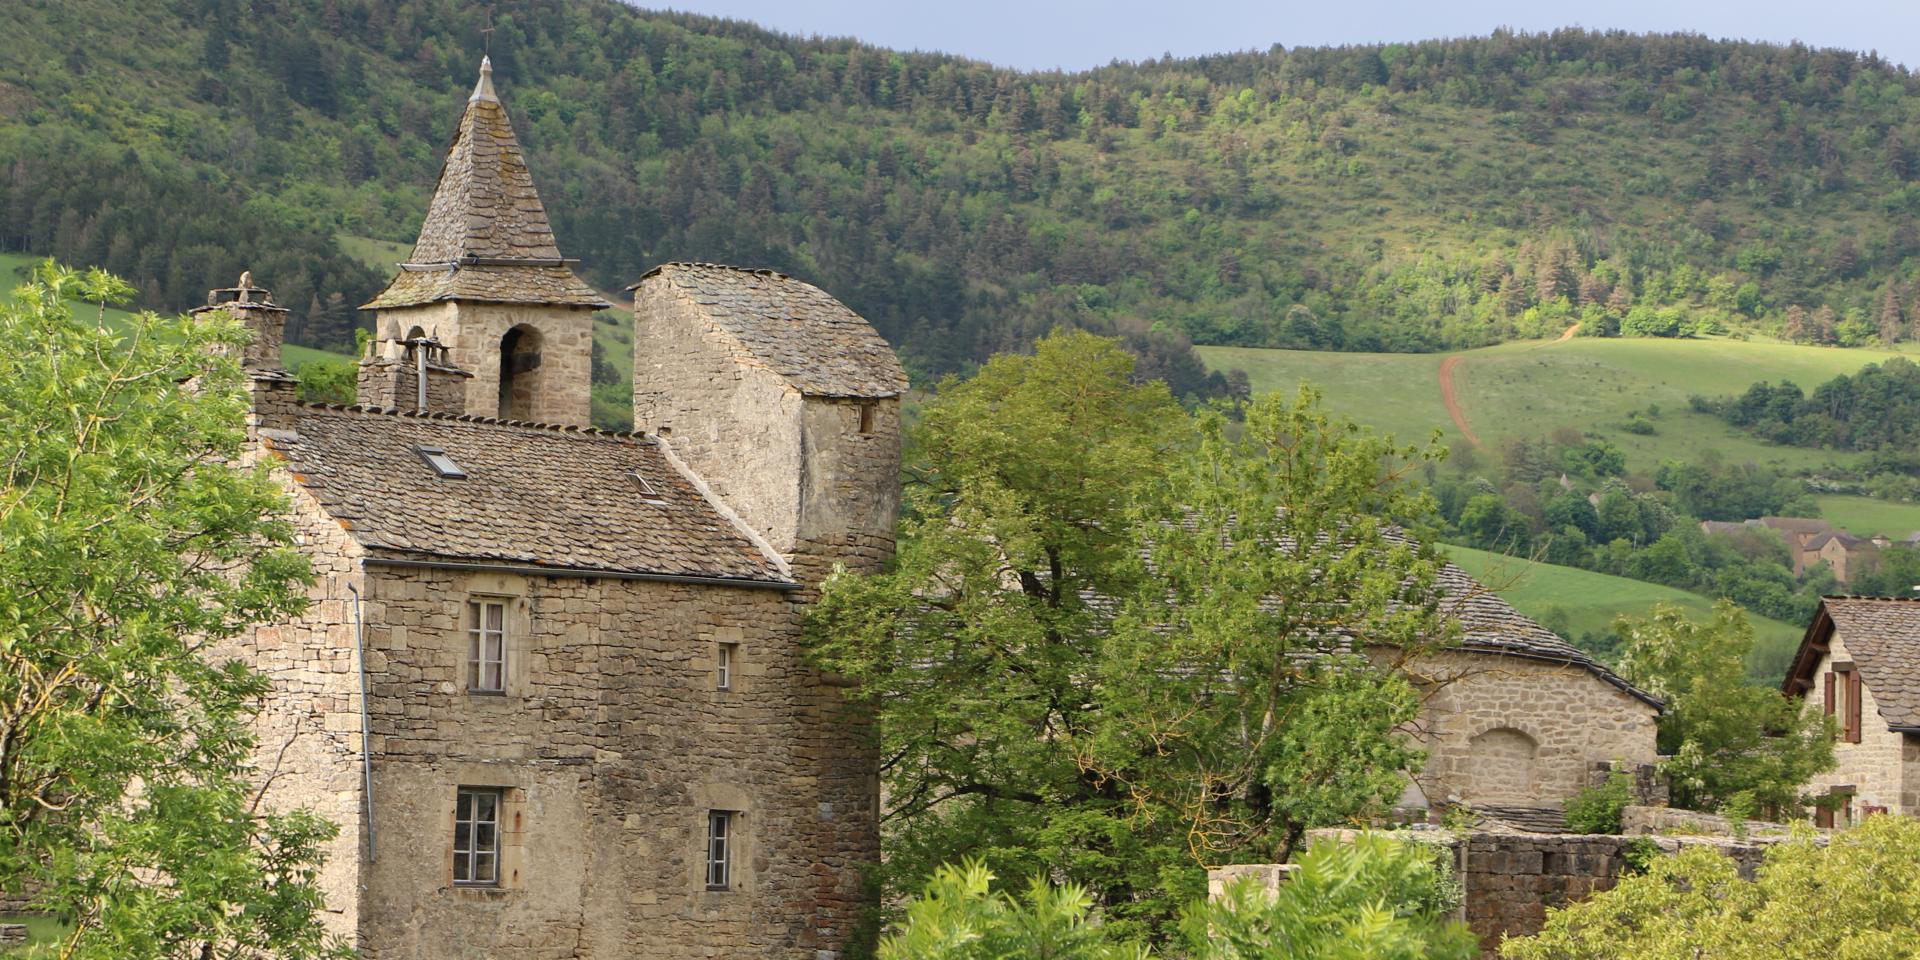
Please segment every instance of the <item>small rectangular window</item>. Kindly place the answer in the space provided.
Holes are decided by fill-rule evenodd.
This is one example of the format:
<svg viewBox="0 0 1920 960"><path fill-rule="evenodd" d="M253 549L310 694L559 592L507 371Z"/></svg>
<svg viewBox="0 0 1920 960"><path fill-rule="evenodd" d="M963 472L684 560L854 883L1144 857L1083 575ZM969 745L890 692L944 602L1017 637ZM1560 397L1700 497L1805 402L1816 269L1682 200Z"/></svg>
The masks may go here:
<svg viewBox="0 0 1920 960"><path fill-rule="evenodd" d="M469 602L468 692L493 693L504 693L505 626L505 603L500 601L475 600Z"/></svg>
<svg viewBox="0 0 1920 960"><path fill-rule="evenodd" d="M858 429L860 434L869 434L873 432L874 425L875 407L874 403L860 403L859 408L859 424Z"/></svg>
<svg viewBox="0 0 1920 960"><path fill-rule="evenodd" d="M708 890L729 890L731 881L731 864L734 820L735 814L729 811L710 811L708 824L706 884Z"/></svg>
<svg viewBox="0 0 1920 960"><path fill-rule="evenodd" d="M441 478L464 479L469 475L440 447L418 446L415 450Z"/></svg>
<svg viewBox="0 0 1920 960"><path fill-rule="evenodd" d="M733 669L738 645L731 643L721 643L717 645L716 662L716 686L718 690L730 690L732 686Z"/></svg>
<svg viewBox="0 0 1920 960"><path fill-rule="evenodd" d="M493 886L499 884L500 814L503 791L496 788L463 788L458 788L455 820L453 880L456 884Z"/></svg>

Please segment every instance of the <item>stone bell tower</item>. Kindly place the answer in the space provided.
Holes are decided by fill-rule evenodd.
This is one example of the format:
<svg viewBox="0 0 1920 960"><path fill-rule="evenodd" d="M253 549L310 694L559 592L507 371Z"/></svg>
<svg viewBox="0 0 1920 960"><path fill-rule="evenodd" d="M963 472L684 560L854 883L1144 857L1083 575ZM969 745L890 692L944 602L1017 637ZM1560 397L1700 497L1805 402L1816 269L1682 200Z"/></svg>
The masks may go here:
<svg viewBox="0 0 1920 960"><path fill-rule="evenodd" d="M592 313L610 305L572 273L571 260L563 257L506 113L493 88L490 62L483 58L478 82L461 118L412 255L386 289L362 308L376 311L375 339L389 345L430 340L446 346L446 366L466 371L464 410L472 414L560 424L587 425L590 419Z"/></svg>

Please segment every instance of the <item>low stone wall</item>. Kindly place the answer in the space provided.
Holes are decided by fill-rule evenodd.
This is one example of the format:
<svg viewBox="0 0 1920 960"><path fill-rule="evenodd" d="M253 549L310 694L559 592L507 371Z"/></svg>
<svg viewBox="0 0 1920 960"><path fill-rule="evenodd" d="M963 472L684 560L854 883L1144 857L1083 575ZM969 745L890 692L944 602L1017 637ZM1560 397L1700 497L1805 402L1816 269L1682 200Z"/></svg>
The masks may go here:
<svg viewBox="0 0 1920 960"><path fill-rule="evenodd" d="M1657 835L1699 837L1726 837L1740 839L1779 840L1789 837L1792 829L1788 825L1769 821L1751 820L1736 822L1718 815L1658 806L1628 806L1622 810L1622 833L1629 835Z"/></svg>
<svg viewBox="0 0 1920 960"><path fill-rule="evenodd" d="M1435 830L1406 832L1407 839L1444 845L1451 852L1462 894L1460 916L1481 940L1483 956L1493 957L1504 938L1531 935L1542 929L1548 912L1611 888L1630 863L1630 852L1643 849L1648 842L1669 855L1690 846L1711 846L1734 858L1749 877L1773 839L1738 840L1707 836L1630 836L1528 833L1515 831L1478 829L1463 833ZM1350 840L1356 832L1348 830L1316 830L1308 832L1308 843Z"/></svg>

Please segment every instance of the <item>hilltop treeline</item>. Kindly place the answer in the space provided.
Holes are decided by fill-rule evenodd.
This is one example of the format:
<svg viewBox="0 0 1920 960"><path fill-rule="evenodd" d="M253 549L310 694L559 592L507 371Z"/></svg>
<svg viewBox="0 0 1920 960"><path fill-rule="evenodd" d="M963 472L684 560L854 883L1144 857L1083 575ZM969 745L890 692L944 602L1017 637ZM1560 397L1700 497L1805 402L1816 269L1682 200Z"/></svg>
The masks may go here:
<svg viewBox="0 0 1920 960"><path fill-rule="evenodd" d="M1789 445L1863 451L1911 451L1920 440L1920 366L1904 357L1894 357L1880 364L1869 364L1853 375L1840 375L1814 388L1810 394L1792 382L1757 382L1740 396L1717 399L1695 398L1694 408L1716 414L1729 423L1771 441Z"/></svg>
<svg viewBox="0 0 1920 960"><path fill-rule="evenodd" d="M1033 75L940 55L898 53L843 40L794 39L733 21L643 12L609 1L526 0L497 9L491 45L498 80L566 248L602 286L621 284L662 259L708 259L779 268L823 285L873 320L921 372L955 369L1061 323L1200 343L1422 351L1553 333L1578 320L1594 333L1748 329L1791 335L1790 316L1831 313L1833 337L1905 338L1916 307L1920 142L1915 78L1874 58L1839 51L1575 30L1402 45L1268 51ZM0 140L1 246L103 264L132 278L154 305L184 306L207 284L197 266L284 257L261 279L321 312L370 293L378 278L352 270L325 241L328 234L410 238L480 52L481 5L443 0L17 0L0 13L23 56L0 62L0 130L28 135ZM345 321L330 313L307 321L306 340L340 343ZM69 165L30 144L59 135L84 159ZM175 226L130 233L129 216Z"/></svg>

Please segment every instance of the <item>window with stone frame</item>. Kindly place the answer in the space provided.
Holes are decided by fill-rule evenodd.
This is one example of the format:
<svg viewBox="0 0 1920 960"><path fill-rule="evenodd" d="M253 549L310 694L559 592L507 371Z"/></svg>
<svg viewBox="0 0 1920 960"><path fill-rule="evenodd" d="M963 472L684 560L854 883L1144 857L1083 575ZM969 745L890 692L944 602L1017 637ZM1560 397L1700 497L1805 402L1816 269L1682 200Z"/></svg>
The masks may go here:
<svg viewBox="0 0 1920 960"><path fill-rule="evenodd" d="M457 792L453 845L453 880L456 885L495 886L500 885L501 813L504 790L500 788L460 787Z"/></svg>
<svg viewBox="0 0 1920 960"><path fill-rule="evenodd" d="M732 889L736 838L737 813L733 811L709 810L706 851L706 888L710 891L723 891Z"/></svg>
<svg viewBox="0 0 1920 960"><path fill-rule="evenodd" d="M507 641L507 601L502 598L472 598L468 604L467 690L471 693L498 694L505 692Z"/></svg>
<svg viewBox="0 0 1920 960"><path fill-rule="evenodd" d="M716 644L716 690L731 691L734 685L734 674L737 661L738 644L725 642Z"/></svg>

